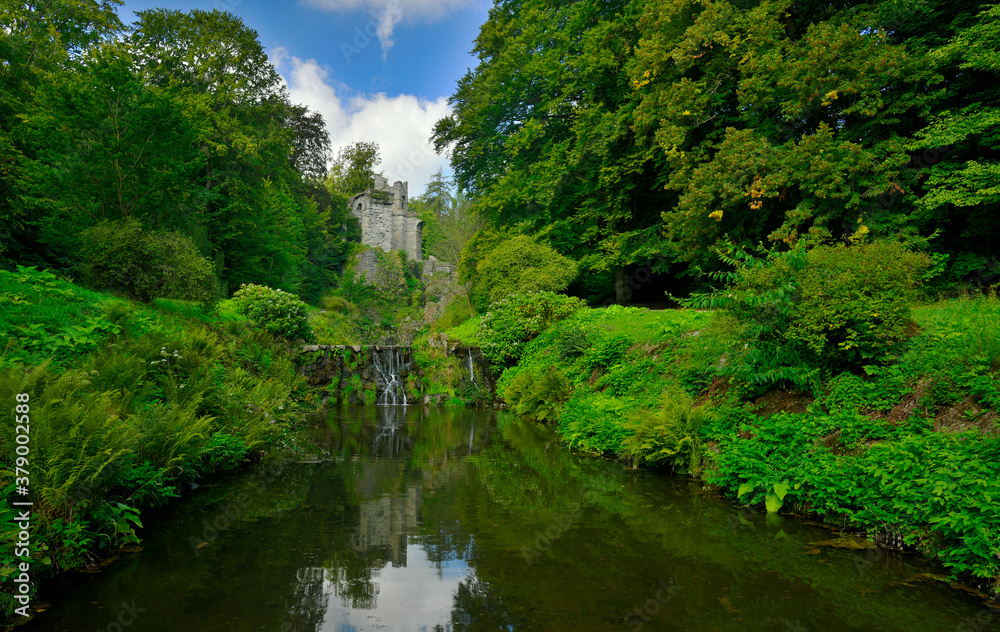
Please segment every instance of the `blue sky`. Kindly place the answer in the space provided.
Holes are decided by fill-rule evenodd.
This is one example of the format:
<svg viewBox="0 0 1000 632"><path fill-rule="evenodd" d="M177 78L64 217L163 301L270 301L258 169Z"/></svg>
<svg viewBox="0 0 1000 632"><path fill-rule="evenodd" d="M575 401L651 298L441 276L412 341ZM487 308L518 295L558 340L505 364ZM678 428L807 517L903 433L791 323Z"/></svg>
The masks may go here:
<svg viewBox="0 0 1000 632"><path fill-rule="evenodd" d="M428 141L434 122L450 111L445 101L455 91L456 83L476 62L469 52L492 3L488 0L300 0L280 3L269 0L126 0L118 12L123 22L132 23L135 11L159 7L186 11L219 9L234 13L259 34L259 39L288 86L292 99L324 114L334 149L356 141L375 141L380 145L383 161L380 167L390 181L407 180L412 196L421 193L430 175L443 166L447 174L447 157L435 155Z"/></svg>

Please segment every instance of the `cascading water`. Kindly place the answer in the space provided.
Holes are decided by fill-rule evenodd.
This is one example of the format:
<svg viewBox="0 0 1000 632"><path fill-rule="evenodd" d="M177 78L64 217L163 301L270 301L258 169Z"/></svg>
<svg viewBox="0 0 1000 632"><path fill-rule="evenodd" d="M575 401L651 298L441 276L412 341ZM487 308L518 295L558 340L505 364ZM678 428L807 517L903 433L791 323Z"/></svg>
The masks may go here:
<svg viewBox="0 0 1000 632"><path fill-rule="evenodd" d="M474 385L475 382L474 364L471 349L467 356L467 365L469 370L470 380Z"/></svg>
<svg viewBox="0 0 1000 632"><path fill-rule="evenodd" d="M401 347L385 347L373 349L372 354L374 367L385 387L381 394L376 398L376 405L407 405L407 397L404 386L398 375L404 369L405 355L405 349Z"/></svg>

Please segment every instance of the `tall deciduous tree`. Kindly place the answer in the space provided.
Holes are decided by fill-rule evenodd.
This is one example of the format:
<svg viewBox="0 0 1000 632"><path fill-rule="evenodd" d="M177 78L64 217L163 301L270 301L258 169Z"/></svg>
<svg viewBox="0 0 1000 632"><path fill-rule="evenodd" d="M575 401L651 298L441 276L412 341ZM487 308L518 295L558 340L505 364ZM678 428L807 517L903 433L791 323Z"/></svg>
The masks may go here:
<svg viewBox="0 0 1000 632"><path fill-rule="evenodd" d="M205 158L194 148L195 132L183 115L175 89L150 87L135 71L134 59L118 44L101 45L85 54L78 72L50 74L50 82L37 87L34 102L27 107L22 134L32 151L32 158L25 162L22 195L27 206L35 210L42 237L54 249L74 249L76 234L102 221L137 219L153 229L177 228L189 224L201 202L197 179Z"/></svg>
<svg viewBox="0 0 1000 632"><path fill-rule="evenodd" d="M323 117L319 112L310 112L306 106L298 105L289 105L286 126L294 131L290 161L293 168L309 181L318 182L327 175L331 149L330 140Z"/></svg>
<svg viewBox="0 0 1000 632"><path fill-rule="evenodd" d="M808 0L619 0L615 2L506 0L496 2L475 43L479 66L462 79L451 101L455 113L437 123L433 138L439 150L451 149L459 184L474 195L477 207L491 223L536 234L581 262L586 278L609 281L609 274L661 252L691 269L717 264L712 250L729 239L743 246L759 242L816 244L847 238L860 228L917 241L941 230L945 249L958 249L957 236L995 237L996 84L995 8L982 13L977 1L927 2L852 0L830 4Z"/></svg>
<svg viewBox="0 0 1000 632"><path fill-rule="evenodd" d="M641 7L639 2L583 0L555 3L536 0L497 3L475 44L480 65L464 77L451 101L455 114L437 123L434 138L438 151L451 148L458 183L476 199L476 208L488 222L539 234L561 252L581 260L594 295L608 294L626 267L662 250L658 234L664 194L656 188L652 149L639 143L630 125L635 105L631 99L628 70L629 52L637 43L636 24Z"/></svg>
<svg viewBox="0 0 1000 632"><path fill-rule="evenodd" d="M955 36L940 48L932 49L928 57L945 79L946 88L943 98L938 102L927 127L917 132L911 146L923 177L917 190L916 218L924 232L939 230L943 247L952 254L952 271L955 279L989 272L984 265L990 257L995 262L1000 252L1000 6L995 5L978 14L974 21L963 20L955 29Z"/></svg>
<svg viewBox="0 0 1000 632"><path fill-rule="evenodd" d="M936 77L904 46L891 41L874 4L856 3L849 7L815 6L807 2L753 3L748 7L725 0L691 4L677 0L650 0L639 26L642 38L631 67L632 86L639 100L634 127L657 146L665 189L676 193L677 203L664 210L663 218L681 259L708 264L712 247L726 234L738 242L811 240L816 243L852 232L870 199L908 186L901 168L909 161L903 137L927 105L927 94ZM894 215L879 218L881 229L896 230L903 227Z"/></svg>
<svg viewBox="0 0 1000 632"><path fill-rule="evenodd" d="M290 104L279 75L269 62L256 33L230 12L192 10L188 13L160 9L141 11L128 41L148 82L157 86L178 86L185 92L184 112L198 130L197 145L206 157L202 180L208 198L200 230L202 247L211 250L225 282L232 288L249 281L267 282L287 290L296 290L301 279L306 253L303 218L302 175L296 167L315 172L317 160L322 160L325 142L320 118Z"/></svg>
<svg viewBox="0 0 1000 632"><path fill-rule="evenodd" d="M358 141L340 149L327 176L326 183L327 187L331 192L341 194L349 198L373 187L374 183L375 167L381 163L380 151L377 143Z"/></svg>
<svg viewBox="0 0 1000 632"><path fill-rule="evenodd" d="M39 256L37 230L30 220L38 209L25 208L18 189L25 176L21 170L23 156L33 154L21 136L21 122L19 118L34 101L35 88L78 68L77 60L92 46L113 36L122 27L114 8L121 0L41 0L29 2L5 2L0 5L0 127L0 262L10 259L26 262Z"/></svg>

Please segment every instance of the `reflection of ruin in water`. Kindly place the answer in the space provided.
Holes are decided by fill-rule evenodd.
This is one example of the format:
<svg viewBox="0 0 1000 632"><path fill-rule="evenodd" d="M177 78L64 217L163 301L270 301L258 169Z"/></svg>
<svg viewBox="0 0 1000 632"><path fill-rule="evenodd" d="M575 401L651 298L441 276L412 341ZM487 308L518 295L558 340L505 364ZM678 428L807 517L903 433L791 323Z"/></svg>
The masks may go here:
<svg viewBox="0 0 1000 632"><path fill-rule="evenodd" d="M437 605L428 630L462 630L470 623L468 611L456 600L470 593L465 584L478 582L466 561L473 555L474 539L442 526L428 533L423 517L425 497L466 477L467 455L481 451L490 434L491 419L484 428L481 421L457 424L447 433L447 440L428 453L415 449L419 442L435 442L434 423L424 428L422 422L427 412L423 407L379 406L336 411L318 425L327 447L355 445L338 467L349 500L342 530L335 535L326 558L296 570L293 603L281 629L290 632L317 632L335 629L404 629L397 626L409 615L426 618L430 613L419 614L423 602ZM324 432L336 428L336 442ZM414 601L396 605L397 599Z"/></svg>

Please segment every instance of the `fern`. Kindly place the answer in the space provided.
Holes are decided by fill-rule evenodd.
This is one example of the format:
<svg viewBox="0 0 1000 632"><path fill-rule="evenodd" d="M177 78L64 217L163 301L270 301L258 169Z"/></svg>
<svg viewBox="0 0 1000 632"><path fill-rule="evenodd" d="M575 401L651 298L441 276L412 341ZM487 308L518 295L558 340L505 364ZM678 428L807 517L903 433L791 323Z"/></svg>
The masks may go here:
<svg viewBox="0 0 1000 632"><path fill-rule="evenodd" d="M539 374L528 371L522 371L511 381L504 393L504 397L515 413L521 416L538 421L556 421L562 405L572 394L572 387L565 375L554 366L550 366Z"/></svg>
<svg viewBox="0 0 1000 632"><path fill-rule="evenodd" d="M624 455L636 466L640 464L654 466L666 465L674 469L686 468L691 473L699 470L703 452L699 431L701 427L711 416L711 411L703 407L696 407L692 399L680 389L670 389L664 394L659 410L652 416L645 412L629 415L624 425L629 434L622 442Z"/></svg>

